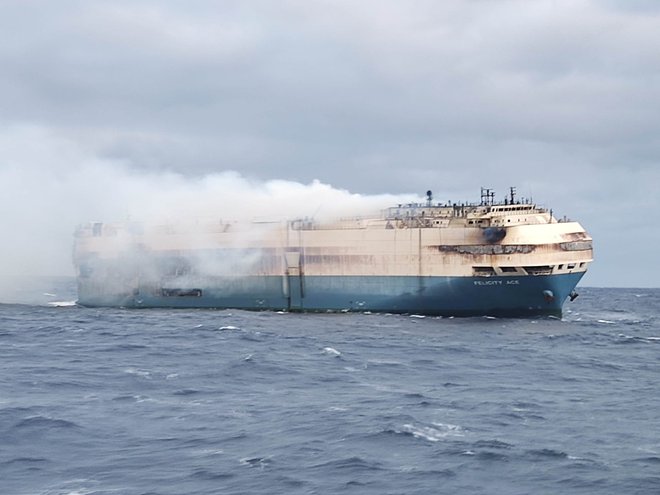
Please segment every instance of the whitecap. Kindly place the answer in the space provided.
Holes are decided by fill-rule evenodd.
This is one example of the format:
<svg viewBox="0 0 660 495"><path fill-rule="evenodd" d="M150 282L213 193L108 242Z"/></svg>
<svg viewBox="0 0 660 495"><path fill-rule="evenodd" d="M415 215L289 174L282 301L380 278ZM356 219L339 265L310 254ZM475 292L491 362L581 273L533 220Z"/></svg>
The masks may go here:
<svg viewBox="0 0 660 495"><path fill-rule="evenodd" d="M421 319L425 318L425 315L412 314L411 313L410 318L416 318Z"/></svg>
<svg viewBox="0 0 660 495"><path fill-rule="evenodd" d="M76 301L54 301L52 302L48 302L47 305L53 307L69 307L76 306Z"/></svg>
<svg viewBox="0 0 660 495"><path fill-rule="evenodd" d="M341 355L341 352L331 347L326 347L324 348L323 349L323 353L328 355L337 356L337 357Z"/></svg>
<svg viewBox="0 0 660 495"><path fill-rule="evenodd" d="M230 325L226 325L228 326L223 326L218 329L222 331L229 330L239 330L239 327L234 326Z"/></svg>
<svg viewBox="0 0 660 495"><path fill-rule="evenodd" d="M463 434L464 430L461 426L452 424L446 424L437 422L433 422L432 424L449 432L459 432Z"/></svg>
<svg viewBox="0 0 660 495"><path fill-rule="evenodd" d="M424 439L433 442L437 442L447 437L456 436L464 436L464 431L461 427L457 425L438 423L432 423L435 427L427 426L417 426L410 424L405 424L402 426L403 432L411 434L416 438Z"/></svg>
<svg viewBox="0 0 660 495"><path fill-rule="evenodd" d="M615 322L610 320L600 319L596 321L598 322L596 323L607 324L615 324Z"/></svg>
<svg viewBox="0 0 660 495"><path fill-rule="evenodd" d="M134 368L128 368L123 370L126 373L139 376L145 378L151 378L151 374L149 371L136 369Z"/></svg>

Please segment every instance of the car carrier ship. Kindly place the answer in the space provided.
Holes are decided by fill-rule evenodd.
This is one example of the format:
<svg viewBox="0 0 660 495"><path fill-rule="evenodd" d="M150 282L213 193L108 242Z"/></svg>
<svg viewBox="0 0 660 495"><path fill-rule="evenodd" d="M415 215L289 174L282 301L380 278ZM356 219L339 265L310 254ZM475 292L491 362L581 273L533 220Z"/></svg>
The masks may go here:
<svg viewBox="0 0 660 495"><path fill-rule="evenodd" d="M493 191L482 188L480 203L435 203L429 190L426 202L396 205L376 215L340 219L325 223L306 218L272 222L231 222L220 220L189 223L149 224L130 222L109 224L94 222L79 226L75 236L74 259L78 283L78 304L85 306L117 306L135 308L232 308L253 310L382 312L450 316L512 316L561 315L564 302L577 296L574 289L593 261L592 239L578 222L554 218L552 211L516 196L514 187L503 201L495 201Z"/></svg>

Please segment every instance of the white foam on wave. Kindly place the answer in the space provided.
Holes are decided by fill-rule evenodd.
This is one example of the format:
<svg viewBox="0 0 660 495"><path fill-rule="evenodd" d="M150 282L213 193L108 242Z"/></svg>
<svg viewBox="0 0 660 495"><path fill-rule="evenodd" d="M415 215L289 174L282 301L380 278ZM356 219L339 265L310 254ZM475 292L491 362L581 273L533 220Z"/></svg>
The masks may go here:
<svg viewBox="0 0 660 495"><path fill-rule="evenodd" d="M619 334L619 337L624 339L645 342L656 342L660 341L660 337L651 337L635 336L623 334Z"/></svg>
<svg viewBox="0 0 660 495"><path fill-rule="evenodd" d="M84 487L87 485L97 483L91 480L83 478L78 479L68 480L62 483L59 488L55 488L55 486L46 489L46 491L40 492L40 495L90 495L98 491L95 489ZM106 491L110 492L118 492L121 490L115 489ZM75 488L69 487L72 485L82 485ZM61 486L63 485L70 485L67 487Z"/></svg>
<svg viewBox="0 0 660 495"><path fill-rule="evenodd" d="M125 373L138 376L145 378L151 379L151 374L149 371L137 369L135 368L128 368L123 370Z"/></svg>
<svg viewBox="0 0 660 495"><path fill-rule="evenodd" d="M47 305L51 307L69 307L76 306L76 301L51 301L53 302L48 302Z"/></svg>
<svg viewBox="0 0 660 495"><path fill-rule="evenodd" d="M615 324L615 322L610 320L600 319L599 320L598 318L597 323L606 324Z"/></svg>
<svg viewBox="0 0 660 495"><path fill-rule="evenodd" d="M239 330L239 327L238 327L231 325L226 325L228 326L223 326L218 329L222 331L229 330Z"/></svg>
<svg viewBox="0 0 660 495"><path fill-rule="evenodd" d="M437 442L448 437L463 437L465 430L458 425L438 423L434 422L432 426L417 426L410 424L405 424L402 426L403 432L411 434L416 438L420 438L432 442Z"/></svg>
<svg viewBox="0 0 660 495"><path fill-rule="evenodd" d="M341 352L331 347L327 347L323 348L323 353L328 355L337 356L341 356Z"/></svg>
<svg viewBox="0 0 660 495"><path fill-rule="evenodd" d="M425 315L411 314L410 317L411 318L424 319L426 317Z"/></svg>

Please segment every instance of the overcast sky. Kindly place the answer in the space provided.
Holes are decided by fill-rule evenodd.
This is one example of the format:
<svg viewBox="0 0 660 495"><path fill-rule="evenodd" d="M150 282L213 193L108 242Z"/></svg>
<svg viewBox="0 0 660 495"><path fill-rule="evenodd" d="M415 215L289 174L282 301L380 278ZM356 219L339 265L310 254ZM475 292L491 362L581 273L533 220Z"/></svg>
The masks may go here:
<svg viewBox="0 0 660 495"><path fill-rule="evenodd" d="M407 0L177 1L5 0L0 2L0 254L0 276L21 273L71 273L71 235L77 223L88 220L119 220L166 205L170 208L194 202L227 218L248 203L259 205L287 199L319 211L343 202L388 203L394 195L423 195L428 188L441 200L478 200L480 186L493 187L501 198L509 186L564 215L580 221L594 237L596 260L582 285L658 287L660 231L654 221L660 206L660 2L636 0L443 1Z"/></svg>

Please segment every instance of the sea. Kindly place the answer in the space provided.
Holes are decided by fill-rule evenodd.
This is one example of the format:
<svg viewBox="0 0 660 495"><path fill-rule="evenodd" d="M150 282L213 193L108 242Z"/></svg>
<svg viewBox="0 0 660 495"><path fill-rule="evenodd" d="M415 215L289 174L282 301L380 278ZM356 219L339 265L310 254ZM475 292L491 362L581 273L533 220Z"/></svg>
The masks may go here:
<svg viewBox="0 0 660 495"><path fill-rule="evenodd" d="M578 288L579 298L566 304L562 319L447 318L370 313L308 314L230 310L94 309L75 306L75 286L71 280L57 279L48 287L20 295L29 302L10 301L0 305L0 495L330 494L660 494L660 289Z"/></svg>

